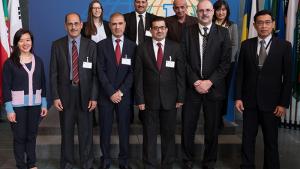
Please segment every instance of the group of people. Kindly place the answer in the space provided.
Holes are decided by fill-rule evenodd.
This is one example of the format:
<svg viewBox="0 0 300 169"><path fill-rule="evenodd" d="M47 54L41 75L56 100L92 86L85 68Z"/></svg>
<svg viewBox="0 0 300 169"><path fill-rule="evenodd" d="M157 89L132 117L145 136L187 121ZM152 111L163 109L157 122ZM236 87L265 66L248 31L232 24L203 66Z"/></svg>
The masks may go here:
<svg viewBox="0 0 300 169"><path fill-rule="evenodd" d="M226 0L218 0L214 5L208 0L201 0L197 6L197 18L187 15L187 2L183 0L174 0L173 5L175 15L167 18L159 17L147 12L148 0L134 0L135 11L126 14L114 13L109 17L109 22L103 20L104 8L98 0L92 0L89 6L87 22L83 23L79 14L72 12L65 15L65 27L67 35L52 43L50 66L50 89L54 107L59 111L61 132L61 169L71 169L75 166L74 151L74 129L77 124L79 145L80 168L87 169L93 168L93 112L97 106L99 113L101 160L100 169L107 169L111 168L110 141L113 121L115 113L118 126L119 142L119 153L118 160L120 169L131 169L129 162L129 131L133 104L137 105L143 128L143 168L148 169L172 169L175 161L175 136L177 109L182 107L182 130L181 137L183 168L192 169L194 161L194 141L200 110L204 112L204 151L202 163L202 169L213 169L217 160L218 138L222 117L226 112L227 95L232 73L237 61L236 98L236 109L243 113L242 169L255 169L254 159L255 138L260 124L264 135L265 150L264 169L280 169L277 143L278 133L277 124L288 106L291 89L291 44L272 36L274 21L271 12L263 10L256 14L253 23L258 33L258 37L247 40L242 43L238 60L238 36L237 25L229 20L230 10ZM3 73L3 92L6 111L13 133L14 153L18 169L37 169L35 150L39 118L47 115L46 88L43 61L33 53L33 36L28 30L20 29L15 36L12 56L5 62ZM161 134L161 165L157 165L157 131Z"/></svg>

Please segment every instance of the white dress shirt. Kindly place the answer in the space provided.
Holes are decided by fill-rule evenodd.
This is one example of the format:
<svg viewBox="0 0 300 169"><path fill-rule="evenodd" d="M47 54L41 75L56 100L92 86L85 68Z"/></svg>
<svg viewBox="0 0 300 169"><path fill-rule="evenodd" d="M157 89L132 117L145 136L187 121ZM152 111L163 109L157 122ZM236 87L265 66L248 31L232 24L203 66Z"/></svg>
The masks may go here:
<svg viewBox="0 0 300 169"><path fill-rule="evenodd" d="M162 41L157 41L153 39L153 46L154 50L155 58L157 61L157 56L158 48L159 48L157 44L157 43L161 43L162 52L164 53L165 39L161 40Z"/></svg>
<svg viewBox="0 0 300 169"><path fill-rule="evenodd" d="M204 35L204 31L203 28L205 27L209 28L207 30L207 34L209 34L212 24L212 23L206 26L204 26L200 24L198 24L199 28L199 29L201 32L201 33L199 32L199 38L200 52L199 50L200 56L201 67L200 69L201 77L203 77L202 71L203 65L203 46L202 48L203 40L203 36L201 35Z"/></svg>

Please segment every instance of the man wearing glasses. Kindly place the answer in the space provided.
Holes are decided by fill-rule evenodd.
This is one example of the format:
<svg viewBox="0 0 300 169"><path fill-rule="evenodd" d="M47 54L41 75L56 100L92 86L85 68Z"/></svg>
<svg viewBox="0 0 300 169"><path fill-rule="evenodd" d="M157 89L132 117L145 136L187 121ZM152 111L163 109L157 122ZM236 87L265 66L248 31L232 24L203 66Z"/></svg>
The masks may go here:
<svg viewBox="0 0 300 169"><path fill-rule="evenodd" d="M58 110L60 115L61 138L61 160L60 169L68 169L73 168L75 163L74 158L74 129L76 123L78 131L79 149L80 160L81 164L80 168L87 169L91 169L93 166L93 155L92 122L92 112L95 108L97 104L97 94L96 59L96 44L92 41L81 36L82 23L79 14L71 12L65 16L65 26L67 33L67 35L53 42L51 51L50 70L50 81L51 91L54 107Z"/></svg>
<svg viewBox="0 0 300 169"><path fill-rule="evenodd" d="M217 154L218 136L219 130L218 126L221 119L221 111L223 100L226 98L225 77L229 70L231 54L231 45L228 30L212 23L212 20L214 12L212 3L208 0L203 0L198 3L197 8L198 23L191 26L187 29L183 36L183 52L186 59L187 83L187 87L185 105L183 109L182 120L182 142L184 167L187 169L193 168L193 156L195 133L200 112L202 106L204 114L204 153L202 163L203 169L214 169L217 158Z"/></svg>
<svg viewBox="0 0 300 169"><path fill-rule="evenodd" d="M236 84L236 101L235 105L238 111L243 114L243 126L242 149L242 160L241 169L255 169L255 141L259 126L261 126L264 140L264 169L280 169L278 146L278 127L281 117L285 114L286 110L289 106L292 84L291 80L292 76L291 50L291 44L283 40L273 37L272 32L275 26L274 19L271 12L266 10L261 10L254 17L254 26L257 31L258 37L246 40L242 43L239 57Z"/></svg>
<svg viewBox="0 0 300 169"><path fill-rule="evenodd" d="M175 139L176 117L176 110L183 105L185 92L185 64L179 44L170 40L166 39L168 29L164 18L153 19L151 28L152 38L138 46L135 62L134 79L136 102L137 104L143 119L143 157L144 169L155 169L159 168L166 169L171 169L175 159ZM157 167L157 135L158 128L160 129L161 141L161 160L161 167Z"/></svg>

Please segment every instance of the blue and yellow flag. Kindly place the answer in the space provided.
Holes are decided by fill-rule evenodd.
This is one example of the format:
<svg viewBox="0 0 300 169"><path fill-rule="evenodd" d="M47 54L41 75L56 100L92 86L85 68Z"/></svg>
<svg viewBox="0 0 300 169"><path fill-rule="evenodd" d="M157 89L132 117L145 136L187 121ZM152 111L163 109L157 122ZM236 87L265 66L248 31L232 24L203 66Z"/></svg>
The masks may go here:
<svg viewBox="0 0 300 169"><path fill-rule="evenodd" d="M250 22L251 10L252 0L246 0L245 3L244 13L243 17L242 30L241 41L243 41L247 39L248 37L248 33Z"/></svg>

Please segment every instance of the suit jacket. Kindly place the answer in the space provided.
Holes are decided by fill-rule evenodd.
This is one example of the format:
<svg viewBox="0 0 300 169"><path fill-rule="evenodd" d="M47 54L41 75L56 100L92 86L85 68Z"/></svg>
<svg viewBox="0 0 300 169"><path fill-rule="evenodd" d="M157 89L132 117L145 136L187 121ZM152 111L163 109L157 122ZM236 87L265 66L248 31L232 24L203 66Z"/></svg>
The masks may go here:
<svg viewBox="0 0 300 169"><path fill-rule="evenodd" d="M191 26L184 32L182 44L183 51L187 61L186 67L188 88L194 91L192 97L198 98L200 95L194 89L194 82L198 80L210 80L213 84L208 93L206 94L209 99L216 100L221 100L225 99L226 95L225 77L228 72L230 67L231 53L231 46L229 34L227 29L217 25L212 24L208 37L207 48L207 54L203 58L203 66L202 71L203 77L201 77L201 67L200 52L199 33L199 28L197 23Z"/></svg>
<svg viewBox="0 0 300 169"><path fill-rule="evenodd" d="M124 33L126 37L133 41L136 42L137 30L137 24L136 15L135 11L132 12L124 14L125 19L126 23L125 33ZM150 30L151 26L151 23L153 19L158 17L158 16L151 14L147 12L146 14L145 21L144 26L145 24L145 31L148 30Z"/></svg>
<svg viewBox="0 0 300 169"><path fill-rule="evenodd" d="M237 73L236 84L236 100L242 100L245 108L258 108L261 110L269 112L273 112L276 106L283 106L287 108L289 107L290 96L291 92L292 84L291 80L292 76L291 51L291 43L281 40L277 38L273 37L272 40L268 55L261 70L258 69L257 52L257 38L248 39L242 43L239 57Z"/></svg>
<svg viewBox="0 0 300 169"><path fill-rule="evenodd" d="M111 31L109 27L109 23L107 21L103 21L103 24L106 36L108 37L111 36ZM81 31L81 35L89 39L91 39L91 35L88 35L85 33L86 25L88 23L84 22L83 25L83 27Z"/></svg>
<svg viewBox="0 0 300 169"><path fill-rule="evenodd" d="M148 40L142 44L137 47L137 52L135 60L135 64L134 77L136 102L139 106L139 104L145 104L146 109L156 110L163 109L167 110L175 108L177 102L184 103L185 89L185 61L179 44L175 42L166 39L164 48L164 52L162 66L160 72L158 69L156 64L156 60L154 52L152 40ZM166 67L166 60L170 60L170 56L173 62L175 60L175 68Z"/></svg>
<svg viewBox="0 0 300 169"><path fill-rule="evenodd" d="M182 41L182 36L183 30L184 30L188 27L192 25L197 23L198 21L196 17L191 17L193 16L186 15L186 19L184 23L179 23L178 21L178 17L175 15L169 17L168 18L167 16L166 21L168 29L168 31L167 38L171 40L175 41L179 43Z"/></svg>
<svg viewBox="0 0 300 169"><path fill-rule="evenodd" d="M119 89L124 94L122 98L122 102L130 103L132 95L131 93L133 84L133 60L134 60L136 44L125 37L124 39L122 51L122 57L119 65L116 64L116 60L114 48L111 37L109 37L101 41L97 44L98 57L97 60L97 68L98 76L100 84L100 104L106 104L111 103L110 97ZM131 59L131 65L121 64L123 58Z"/></svg>
<svg viewBox="0 0 300 169"><path fill-rule="evenodd" d="M50 64L50 78L51 94L53 99L60 99L64 107L68 107L70 98L70 88L71 84L70 79L70 58L68 48L68 36L63 37L57 40L52 43L51 55ZM88 107L88 101L92 100L96 101L97 99L98 89L96 71L96 44L92 41L86 38L81 37L80 43L78 60L79 68L79 73L81 101L82 110L87 111ZM83 68L83 62L86 62L88 56L89 58L89 62L92 62L92 69Z"/></svg>

